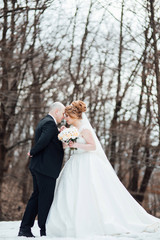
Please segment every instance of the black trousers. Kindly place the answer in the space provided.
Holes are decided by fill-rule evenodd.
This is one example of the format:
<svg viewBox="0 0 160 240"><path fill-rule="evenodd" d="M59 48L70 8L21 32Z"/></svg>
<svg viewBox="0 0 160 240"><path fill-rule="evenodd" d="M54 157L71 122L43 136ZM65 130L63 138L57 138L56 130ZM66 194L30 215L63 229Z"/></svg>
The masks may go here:
<svg viewBox="0 0 160 240"><path fill-rule="evenodd" d="M36 216L38 215L38 224L39 228L43 231L45 231L45 225L49 210L53 200L55 187L56 181L56 179L43 175L35 171L31 170L31 172L33 179L33 192L28 202L21 224L20 228L23 229L28 230L32 228L30 227L33 227Z"/></svg>

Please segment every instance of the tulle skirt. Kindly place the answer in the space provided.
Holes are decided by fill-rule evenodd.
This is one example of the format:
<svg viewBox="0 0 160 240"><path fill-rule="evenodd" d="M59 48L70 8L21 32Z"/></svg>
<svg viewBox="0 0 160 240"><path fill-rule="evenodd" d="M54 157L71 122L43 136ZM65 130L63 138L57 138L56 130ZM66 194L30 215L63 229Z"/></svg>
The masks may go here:
<svg viewBox="0 0 160 240"><path fill-rule="evenodd" d="M64 237L87 237L98 236L113 235L127 233L137 233L145 231L154 232L160 225L160 220L152 216L145 211L134 199L119 180L115 172L108 161L102 160L99 156L92 152L81 153L73 154L64 167L57 181L55 192L54 200L50 209L46 224L47 236Z"/></svg>

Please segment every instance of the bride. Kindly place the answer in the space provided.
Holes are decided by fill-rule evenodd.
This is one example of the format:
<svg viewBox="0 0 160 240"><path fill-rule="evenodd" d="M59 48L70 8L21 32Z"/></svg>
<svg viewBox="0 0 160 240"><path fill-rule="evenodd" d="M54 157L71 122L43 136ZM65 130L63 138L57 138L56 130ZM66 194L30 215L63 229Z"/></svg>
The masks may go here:
<svg viewBox="0 0 160 240"><path fill-rule="evenodd" d="M84 102L77 100L65 108L65 119L68 124L77 128L80 134L76 142L70 142L69 147L76 149L67 162L62 170L60 175L57 181L54 200L50 209L46 224L47 236L64 237L86 237L112 235L127 233L137 233L145 231L156 231L160 224L160 219L159 219L148 214L134 199L120 181L108 160L84 112L86 111L86 106Z"/></svg>

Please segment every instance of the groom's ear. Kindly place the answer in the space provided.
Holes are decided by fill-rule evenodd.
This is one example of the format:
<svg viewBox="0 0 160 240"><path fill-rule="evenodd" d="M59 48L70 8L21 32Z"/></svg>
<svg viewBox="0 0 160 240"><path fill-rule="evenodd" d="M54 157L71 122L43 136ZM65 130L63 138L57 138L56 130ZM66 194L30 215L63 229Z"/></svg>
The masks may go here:
<svg viewBox="0 0 160 240"><path fill-rule="evenodd" d="M55 115L58 115L59 110L57 108L55 111Z"/></svg>

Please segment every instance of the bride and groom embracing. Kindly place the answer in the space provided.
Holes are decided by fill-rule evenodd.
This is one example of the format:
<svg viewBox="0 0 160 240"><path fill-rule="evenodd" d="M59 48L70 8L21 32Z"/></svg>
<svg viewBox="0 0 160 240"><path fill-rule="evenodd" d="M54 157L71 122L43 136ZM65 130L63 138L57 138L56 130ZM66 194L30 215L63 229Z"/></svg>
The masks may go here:
<svg viewBox="0 0 160 240"><path fill-rule="evenodd" d="M26 208L21 224L18 236L34 237L31 231L36 217L38 214L38 223L41 236L62 237L85 237L113 235L125 233L137 233L145 231L151 232L156 231L160 224L160 219L150 215L139 205L129 193L120 181L108 160L94 131L89 122L85 114L86 106L83 101L78 100L73 102L70 106L65 107L59 102L54 103L48 115L39 122L35 132L35 144L29 154L31 158L30 169L33 179L33 192ZM63 148L67 147L58 138L59 131L56 124L61 122L63 117L68 124L77 128L79 132L79 136L76 142L70 142L67 146L71 148L75 149L61 171L64 152ZM61 130L65 129L62 126Z"/></svg>

